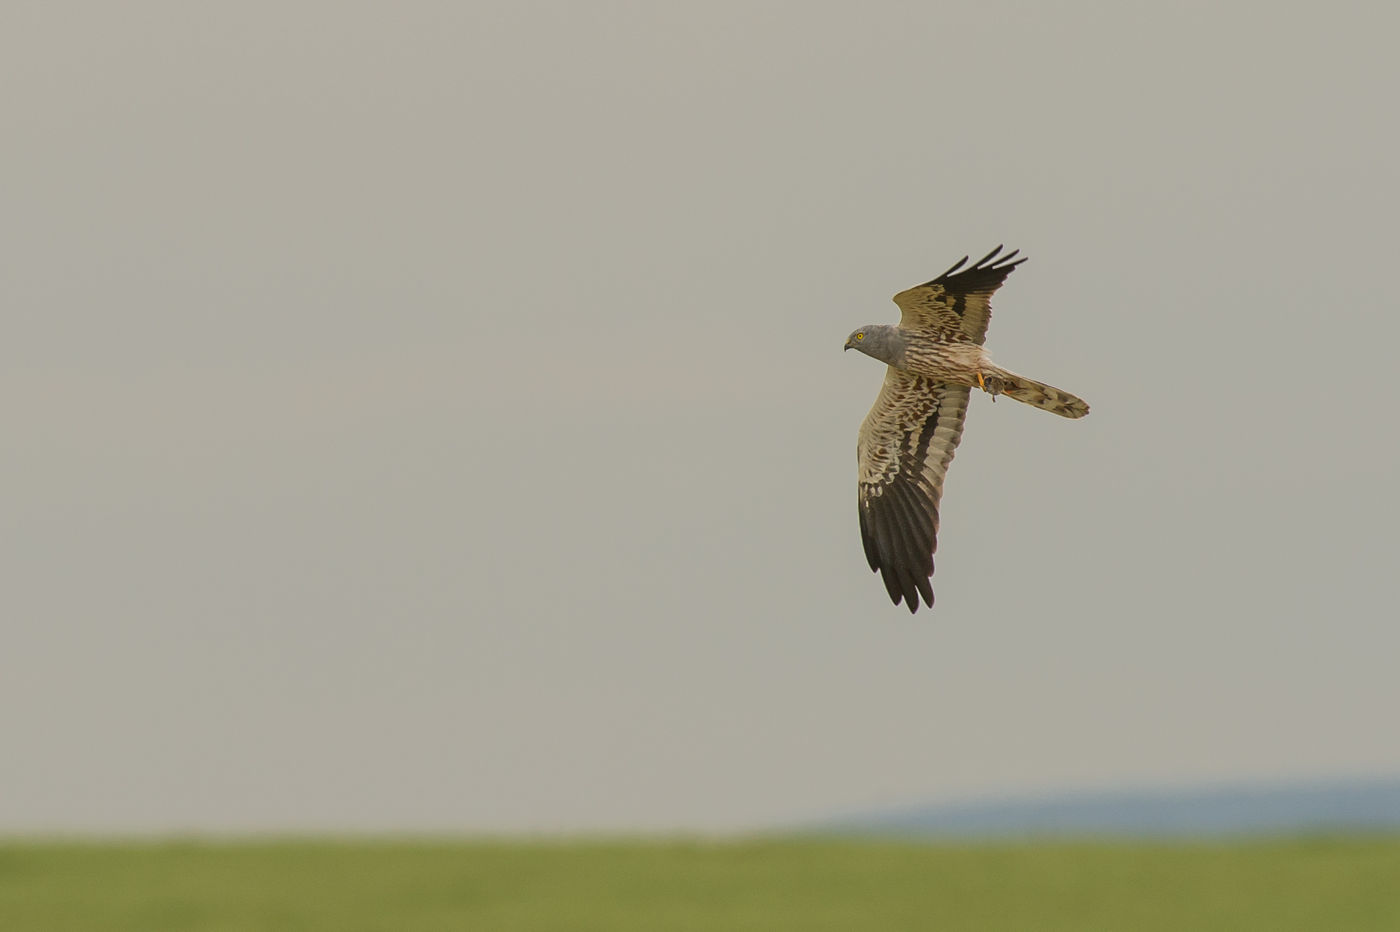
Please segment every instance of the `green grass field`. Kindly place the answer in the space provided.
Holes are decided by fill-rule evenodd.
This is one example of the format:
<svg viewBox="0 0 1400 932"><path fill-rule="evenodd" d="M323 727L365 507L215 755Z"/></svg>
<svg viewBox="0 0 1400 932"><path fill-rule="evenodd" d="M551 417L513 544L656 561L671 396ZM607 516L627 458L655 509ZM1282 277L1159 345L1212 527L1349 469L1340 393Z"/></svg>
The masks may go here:
<svg viewBox="0 0 1400 932"><path fill-rule="evenodd" d="M595 930L613 932L676 930L1115 930L1231 930L1400 930L1400 837L1237 843L1121 843L940 845L820 840L713 843L598 843L344 842L88 844L0 843L0 928L9 932L112 930L333 930L337 932L417 932L421 930Z"/></svg>

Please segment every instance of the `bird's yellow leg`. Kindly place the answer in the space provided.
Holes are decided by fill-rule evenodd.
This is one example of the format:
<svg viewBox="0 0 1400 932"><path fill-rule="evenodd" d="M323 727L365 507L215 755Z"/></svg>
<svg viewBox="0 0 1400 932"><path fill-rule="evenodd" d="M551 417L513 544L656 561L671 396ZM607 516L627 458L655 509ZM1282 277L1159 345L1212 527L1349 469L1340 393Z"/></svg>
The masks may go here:
<svg viewBox="0 0 1400 932"><path fill-rule="evenodd" d="M1003 387L1001 380L993 377L990 388L986 379L980 369L976 373L978 386L992 396L994 402Z"/></svg>

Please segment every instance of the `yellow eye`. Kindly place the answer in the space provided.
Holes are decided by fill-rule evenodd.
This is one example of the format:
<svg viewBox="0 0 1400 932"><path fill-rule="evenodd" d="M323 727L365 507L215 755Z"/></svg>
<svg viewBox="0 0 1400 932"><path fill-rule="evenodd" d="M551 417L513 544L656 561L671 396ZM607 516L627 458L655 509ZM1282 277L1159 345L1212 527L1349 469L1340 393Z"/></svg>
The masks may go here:
<svg viewBox="0 0 1400 932"><path fill-rule="evenodd" d="M857 333L855 337L857 341L862 341L864 338L864 333Z"/></svg>

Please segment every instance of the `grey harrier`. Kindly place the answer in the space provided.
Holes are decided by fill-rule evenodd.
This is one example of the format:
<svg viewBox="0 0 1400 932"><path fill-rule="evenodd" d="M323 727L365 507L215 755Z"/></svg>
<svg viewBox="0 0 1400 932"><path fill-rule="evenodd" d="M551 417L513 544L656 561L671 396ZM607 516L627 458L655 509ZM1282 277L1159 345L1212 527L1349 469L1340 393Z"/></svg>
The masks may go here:
<svg viewBox="0 0 1400 932"><path fill-rule="evenodd" d="M931 580L938 525L938 508L946 473L960 439L972 387L1011 398L1071 419L1085 416L1090 407L1078 397L996 366L982 347L989 324L991 296L1022 260L1011 261L1020 250L1002 255L1000 246L966 269L967 256L937 278L893 296L902 313L899 325L870 325L854 331L844 344L889 365L882 390L860 429L858 439L859 485L859 522L865 554L872 571L878 571L894 604L904 601L911 613L917 610L920 596L931 609L933 602Z"/></svg>

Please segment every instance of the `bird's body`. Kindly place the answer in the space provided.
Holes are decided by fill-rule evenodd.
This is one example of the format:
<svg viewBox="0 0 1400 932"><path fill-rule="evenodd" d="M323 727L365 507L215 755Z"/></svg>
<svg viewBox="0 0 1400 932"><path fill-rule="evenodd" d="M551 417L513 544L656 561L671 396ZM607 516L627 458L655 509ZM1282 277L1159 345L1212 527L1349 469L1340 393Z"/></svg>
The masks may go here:
<svg viewBox="0 0 1400 932"><path fill-rule="evenodd" d="M898 359L888 364L894 368L937 382L981 388L994 396L1002 394L1070 418L1078 418L1088 413L1088 405L1073 395L1024 377L996 365L981 345L963 342L946 342L938 337L916 331L900 333L903 349Z"/></svg>
<svg viewBox="0 0 1400 932"><path fill-rule="evenodd" d="M1083 417L1090 408L1081 398L997 366L982 347L990 317L990 296L1023 259L1012 263L1015 251L999 258L1000 247L966 270L966 257L935 280L897 294L894 299L903 314L899 325L872 325L853 332L846 345L888 364L885 384L860 429L858 444L860 525L865 553L872 570L880 572L890 598L916 612L920 597L931 607L933 602L931 580L943 481L959 441L972 387L1006 396L1069 418Z"/></svg>

